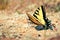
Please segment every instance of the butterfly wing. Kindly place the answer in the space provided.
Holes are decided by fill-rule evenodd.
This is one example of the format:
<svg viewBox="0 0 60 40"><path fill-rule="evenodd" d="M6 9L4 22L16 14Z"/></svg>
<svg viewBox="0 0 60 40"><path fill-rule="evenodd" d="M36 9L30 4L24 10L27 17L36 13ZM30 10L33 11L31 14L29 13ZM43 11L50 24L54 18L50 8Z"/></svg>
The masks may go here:
<svg viewBox="0 0 60 40"><path fill-rule="evenodd" d="M45 25L45 20L44 19L46 16L43 9L43 6L41 6L41 7L37 9L33 15L34 17L38 19L39 22L43 25Z"/></svg>
<svg viewBox="0 0 60 40"><path fill-rule="evenodd" d="M34 23L38 25L42 25L35 17L27 13L26 13L30 20Z"/></svg>

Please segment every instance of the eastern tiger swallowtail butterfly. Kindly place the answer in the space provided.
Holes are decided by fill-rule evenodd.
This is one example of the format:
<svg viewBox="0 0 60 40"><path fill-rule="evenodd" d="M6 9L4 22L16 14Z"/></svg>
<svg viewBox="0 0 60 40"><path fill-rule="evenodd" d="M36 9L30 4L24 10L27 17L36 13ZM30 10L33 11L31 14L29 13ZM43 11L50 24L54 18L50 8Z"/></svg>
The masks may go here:
<svg viewBox="0 0 60 40"><path fill-rule="evenodd" d="M33 16L27 13L26 13L31 21L36 24L38 25L35 27L37 30L41 30L46 29L44 30L49 29L53 30L53 25L52 27L51 22L46 16L46 14L44 6L42 6L36 10L33 15Z"/></svg>

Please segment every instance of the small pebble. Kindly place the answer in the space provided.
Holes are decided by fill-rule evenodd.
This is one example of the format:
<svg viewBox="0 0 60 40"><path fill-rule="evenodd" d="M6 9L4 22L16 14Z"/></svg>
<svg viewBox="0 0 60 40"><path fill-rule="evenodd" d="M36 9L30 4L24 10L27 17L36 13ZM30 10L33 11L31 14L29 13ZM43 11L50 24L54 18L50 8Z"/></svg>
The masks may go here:
<svg viewBox="0 0 60 40"><path fill-rule="evenodd" d="M40 35L39 33L38 37L42 36Z"/></svg>
<svg viewBox="0 0 60 40"><path fill-rule="evenodd" d="M22 34L19 35L22 36Z"/></svg>
<svg viewBox="0 0 60 40"><path fill-rule="evenodd" d="M3 24L0 24L0 26L3 26Z"/></svg>

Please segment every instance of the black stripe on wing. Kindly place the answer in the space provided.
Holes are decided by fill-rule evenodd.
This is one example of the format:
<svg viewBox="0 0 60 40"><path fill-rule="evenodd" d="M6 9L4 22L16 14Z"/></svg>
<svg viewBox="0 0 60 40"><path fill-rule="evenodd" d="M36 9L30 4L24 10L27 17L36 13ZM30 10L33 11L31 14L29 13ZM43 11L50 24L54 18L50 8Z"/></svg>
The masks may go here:
<svg viewBox="0 0 60 40"><path fill-rule="evenodd" d="M47 26L51 25L51 22L50 24L48 17L47 19L45 9L42 5L41 7L43 12L43 17L45 21Z"/></svg>
<svg viewBox="0 0 60 40"><path fill-rule="evenodd" d="M37 9L40 10L40 8Z"/></svg>
<svg viewBox="0 0 60 40"><path fill-rule="evenodd" d="M46 15L45 8L42 6L41 6L43 14L43 17L45 21Z"/></svg>
<svg viewBox="0 0 60 40"><path fill-rule="evenodd" d="M40 10L40 8L37 9L34 13L33 16L36 17L38 19L36 15L39 15L39 10ZM37 14L35 15L35 14Z"/></svg>
<svg viewBox="0 0 60 40"><path fill-rule="evenodd" d="M36 15L34 13L33 16L38 19Z"/></svg>
<svg viewBox="0 0 60 40"><path fill-rule="evenodd" d="M38 12L33 13L39 15Z"/></svg>
<svg viewBox="0 0 60 40"><path fill-rule="evenodd" d="M39 14L39 10L36 10L34 14L40 15Z"/></svg>
<svg viewBox="0 0 60 40"><path fill-rule="evenodd" d="M42 6L41 6L43 14L43 18L45 21L47 25L48 23L48 18L46 16L45 8Z"/></svg>
<svg viewBox="0 0 60 40"><path fill-rule="evenodd" d="M36 12L39 12L39 10L36 10Z"/></svg>

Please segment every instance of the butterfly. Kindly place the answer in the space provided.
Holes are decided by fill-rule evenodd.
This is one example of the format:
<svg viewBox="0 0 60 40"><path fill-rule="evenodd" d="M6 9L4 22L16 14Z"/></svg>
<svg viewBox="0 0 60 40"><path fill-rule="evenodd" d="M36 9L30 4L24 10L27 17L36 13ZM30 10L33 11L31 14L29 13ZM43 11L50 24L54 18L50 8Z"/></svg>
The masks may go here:
<svg viewBox="0 0 60 40"><path fill-rule="evenodd" d="M53 30L53 27L51 23L51 19L50 21L46 16L45 7L42 5L38 8L37 9L34 13L33 16L27 13L26 13L31 21L37 25L35 28L35 29L40 30L45 30L49 29Z"/></svg>

